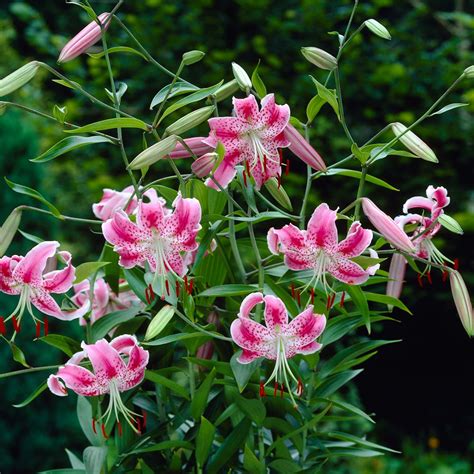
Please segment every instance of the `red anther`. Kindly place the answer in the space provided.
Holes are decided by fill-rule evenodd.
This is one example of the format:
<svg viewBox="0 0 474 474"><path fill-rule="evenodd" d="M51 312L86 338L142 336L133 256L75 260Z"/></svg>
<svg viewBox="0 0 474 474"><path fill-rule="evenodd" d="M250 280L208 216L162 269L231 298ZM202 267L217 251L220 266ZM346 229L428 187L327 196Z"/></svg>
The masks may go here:
<svg viewBox="0 0 474 474"><path fill-rule="evenodd" d="M300 291L296 291L296 296L299 307L301 304L301 293Z"/></svg>
<svg viewBox="0 0 474 474"><path fill-rule="evenodd" d="M314 288L311 288L311 293L310 291L311 297L311 304L314 304L314 300L315 294Z"/></svg>
<svg viewBox="0 0 474 474"><path fill-rule="evenodd" d="M184 277L184 287L186 292L188 292L188 278L186 274Z"/></svg>
<svg viewBox="0 0 474 474"><path fill-rule="evenodd" d="M278 185L278 190L281 186L281 175L280 173L277 177Z"/></svg>
<svg viewBox="0 0 474 474"><path fill-rule="evenodd" d="M340 302L340 306L341 308L344 307L345 293L345 291L343 291L341 297Z"/></svg>
<svg viewBox="0 0 474 474"><path fill-rule="evenodd" d="M147 421L147 413L146 411L142 409L143 418L142 422L142 426L143 430L145 429Z"/></svg>
<svg viewBox="0 0 474 474"><path fill-rule="evenodd" d="M444 270L442 274L442 281L445 282L446 282L449 272L446 270Z"/></svg>
<svg viewBox="0 0 474 474"><path fill-rule="evenodd" d="M249 177L251 176L250 167L248 160L246 160L245 163L245 168L247 173Z"/></svg>
<svg viewBox="0 0 474 474"><path fill-rule="evenodd" d="M331 307L333 306L335 301L336 295L336 293L333 293L332 296L331 303Z"/></svg>
<svg viewBox="0 0 474 474"><path fill-rule="evenodd" d="M278 389L278 384L276 381L274 384L274 397L276 397Z"/></svg>
<svg viewBox="0 0 474 474"><path fill-rule="evenodd" d="M155 296L151 282L148 287L149 291L149 295L151 303L153 300L154 302Z"/></svg>
<svg viewBox="0 0 474 474"><path fill-rule="evenodd" d="M145 298L148 305L152 304L151 303L150 297L149 294L149 289L148 286L145 290Z"/></svg>
<svg viewBox="0 0 474 474"><path fill-rule="evenodd" d="M15 316L13 316L12 319L13 326L16 333L19 333L21 329L20 325L19 325L17 320Z"/></svg>
<svg viewBox="0 0 474 474"><path fill-rule="evenodd" d="M106 432L105 428L105 424L103 422L101 425L101 429L103 437L106 439L108 439L109 438Z"/></svg>
<svg viewBox="0 0 474 474"><path fill-rule="evenodd" d="M283 382L280 386L280 397L283 398L284 390L284 386Z"/></svg>
<svg viewBox="0 0 474 474"><path fill-rule="evenodd" d="M170 296L169 284L168 280L165 280L165 284L167 295Z"/></svg>
<svg viewBox="0 0 474 474"><path fill-rule="evenodd" d="M192 278L189 282L188 289L188 294L191 295L193 291L194 281Z"/></svg>
<svg viewBox="0 0 474 474"><path fill-rule="evenodd" d="M176 295L176 297L179 297L180 293L180 285L179 281L176 281L175 289Z"/></svg>
<svg viewBox="0 0 474 474"><path fill-rule="evenodd" d="M40 337L41 333L41 324L38 320L36 323L36 338L38 339Z"/></svg>
<svg viewBox="0 0 474 474"><path fill-rule="evenodd" d="M3 317L0 317L0 334L5 335L6 333L6 329L4 319Z"/></svg>
<svg viewBox="0 0 474 474"><path fill-rule="evenodd" d="M459 268L459 259L457 258L454 259L453 268L456 270L460 269Z"/></svg>
<svg viewBox="0 0 474 474"><path fill-rule="evenodd" d="M304 388L304 386L301 380L302 379L298 379L297 391L297 395L300 396L302 395Z"/></svg>
<svg viewBox="0 0 474 474"><path fill-rule="evenodd" d="M122 435L122 427L120 421L117 421L117 423L118 433L121 438Z"/></svg>
<svg viewBox="0 0 474 474"><path fill-rule="evenodd" d="M160 299L163 301L165 300L165 296L164 291L161 295Z"/></svg>
<svg viewBox="0 0 474 474"><path fill-rule="evenodd" d="M293 283L290 285L291 293L292 298L295 298L295 288Z"/></svg>
<svg viewBox="0 0 474 474"><path fill-rule="evenodd" d="M285 175L288 176L288 175L290 171L290 160L288 159L287 158L286 163Z"/></svg>
<svg viewBox="0 0 474 474"><path fill-rule="evenodd" d="M429 271L426 273L427 279L430 285L432 284L432 279L431 274Z"/></svg>
<svg viewBox="0 0 474 474"><path fill-rule="evenodd" d="M268 156L264 155L264 163L263 161L264 171L266 175L267 165L267 157Z"/></svg>
<svg viewBox="0 0 474 474"><path fill-rule="evenodd" d="M138 434L139 435L143 434L142 433L141 421L140 418L137 418L135 421L137 426Z"/></svg>
<svg viewBox="0 0 474 474"><path fill-rule="evenodd" d="M423 279L422 281L423 276L420 274L418 274L417 277L418 284L422 289L423 287Z"/></svg>
<svg viewBox="0 0 474 474"><path fill-rule="evenodd" d="M261 382L260 383L259 391L260 397L264 397L266 396L264 384L265 383Z"/></svg>
<svg viewBox="0 0 474 474"><path fill-rule="evenodd" d="M43 321L44 325L44 335L47 336L49 332L49 321L47 316L46 315Z"/></svg>
<svg viewBox="0 0 474 474"><path fill-rule="evenodd" d="M281 168L283 161L283 154L282 149L278 149L279 159L279 165Z"/></svg>
<svg viewBox="0 0 474 474"><path fill-rule="evenodd" d="M243 172L243 176L244 186L247 187L247 177L245 169Z"/></svg>
<svg viewBox="0 0 474 474"><path fill-rule="evenodd" d="M96 425L96 421L93 417L92 420L92 427L94 434L97 434Z"/></svg>

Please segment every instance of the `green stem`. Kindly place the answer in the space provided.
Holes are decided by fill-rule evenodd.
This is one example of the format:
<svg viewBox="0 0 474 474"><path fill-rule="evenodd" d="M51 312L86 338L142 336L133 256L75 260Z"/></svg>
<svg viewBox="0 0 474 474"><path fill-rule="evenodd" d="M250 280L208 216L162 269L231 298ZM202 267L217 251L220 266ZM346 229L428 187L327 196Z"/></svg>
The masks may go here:
<svg viewBox="0 0 474 474"><path fill-rule="evenodd" d="M1 373L0 375L0 379L11 377L13 376L42 371L56 369L61 366L59 365L49 365L51 366L34 367L6 373Z"/></svg>
<svg viewBox="0 0 474 474"><path fill-rule="evenodd" d="M340 81L339 71L339 67L335 68L334 72L338 102L339 102L340 121L347 137L354 145L355 142L348 128L345 118L344 108L343 104L342 91Z"/></svg>
<svg viewBox="0 0 474 474"><path fill-rule="evenodd" d="M298 220L300 216L293 215L281 209L269 200L259 191L254 190L255 194L265 203L271 208L281 213L290 219L294 220Z"/></svg>
<svg viewBox="0 0 474 474"><path fill-rule="evenodd" d="M214 338L230 342L232 341L232 339L215 332L208 331L203 328L189 319L182 313L176 308L175 309L175 314L181 319L192 327L198 331L208 335Z"/></svg>
<svg viewBox="0 0 474 474"><path fill-rule="evenodd" d="M307 203L311 189L312 179L312 168L307 164L307 174L305 191L300 212L299 221L300 219L300 227L304 229L305 223L305 215ZM309 136L309 131L308 126L305 126L305 138L308 143L310 143Z"/></svg>
<svg viewBox="0 0 474 474"><path fill-rule="evenodd" d="M71 221L90 224L100 225L104 222L98 220L86 219L62 215L58 217L51 212L43 209L25 205L22 205L17 208L23 210L29 210L49 215L61 220Z"/></svg>
<svg viewBox="0 0 474 474"><path fill-rule="evenodd" d="M246 272L239 251L237 244L236 238L235 227L235 223L233 219L229 219L229 240L232 252L234 256L235 261L237 265L237 270L239 274L241 281L245 282L246 278ZM230 189L228 193L230 197L228 200L228 211L230 217L234 214L233 200Z"/></svg>
<svg viewBox="0 0 474 474"><path fill-rule="evenodd" d="M360 216L361 199L364 195L364 191L367 173L368 169L367 165L362 165L362 171L361 175L357 192L356 201L355 211L354 216L354 220L357 221L359 220Z"/></svg>

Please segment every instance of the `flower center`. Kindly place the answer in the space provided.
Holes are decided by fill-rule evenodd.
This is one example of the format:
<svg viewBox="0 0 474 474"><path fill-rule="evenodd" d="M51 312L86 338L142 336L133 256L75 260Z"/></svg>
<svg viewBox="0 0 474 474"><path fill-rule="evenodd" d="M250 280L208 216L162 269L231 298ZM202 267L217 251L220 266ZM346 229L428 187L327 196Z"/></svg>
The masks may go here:
<svg viewBox="0 0 474 474"><path fill-rule="evenodd" d="M264 147L258 131L256 130L252 130L247 133L247 137L253 152L253 159L250 165L252 171L257 165L261 166L262 173L266 173L267 166L267 162L270 161L274 163L279 163L279 155L273 155Z"/></svg>

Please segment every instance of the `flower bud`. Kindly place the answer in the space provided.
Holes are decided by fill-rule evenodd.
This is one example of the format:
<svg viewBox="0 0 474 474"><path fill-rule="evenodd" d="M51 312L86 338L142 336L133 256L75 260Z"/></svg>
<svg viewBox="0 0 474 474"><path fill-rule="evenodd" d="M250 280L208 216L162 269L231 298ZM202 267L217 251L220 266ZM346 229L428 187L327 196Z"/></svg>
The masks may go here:
<svg viewBox="0 0 474 474"><path fill-rule="evenodd" d="M72 60L83 53L101 38L102 30L97 21L92 21L66 44L63 48L58 59L58 63L63 63ZM109 19L110 13L105 12L100 15L97 18L100 22L104 30L105 30L109 27L110 23Z"/></svg>
<svg viewBox="0 0 474 474"><path fill-rule="evenodd" d="M232 62L232 68L234 76L238 84L242 90L246 91L246 92L250 90L252 86L252 83L250 78L246 72L241 66L234 62Z"/></svg>
<svg viewBox="0 0 474 474"><path fill-rule="evenodd" d="M209 175L212 171L218 157L217 153L211 152L212 153L207 153L198 158L192 163L191 168L194 174L199 178L203 178Z"/></svg>
<svg viewBox="0 0 474 474"><path fill-rule="evenodd" d="M386 294L393 297L398 298L400 297L403 287L404 280L406 269L407 262L404 256L400 254L395 253L392 257L389 269L389 274L388 276L389 280L387 283Z"/></svg>
<svg viewBox="0 0 474 474"><path fill-rule="evenodd" d="M12 241L18 229L21 219L22 212L19 208L15 208L10 214L5 221L0 229L0 258L4 255Z"/></svg>
<svg viewBox="0 0 474 474"><path fill-rule="evenodd" d="M214 351L214 344L212 341L208 341L200 346L198 348L196 352L196 357L202 359L210 360L212 358ZM212 323L216 325L216 328L219 328L220 326L219 318L217 312L211 312L208 317L207 320L208 323Z"/></svg>
<svg viewBox="0 0 474 474"><path fill-rule="evenodd" d="M288 123L284 130L284 136L290 143L289 149L306 164L319 171L326 171L326 166L322 158L317 152L305 139L298 131L295 127Z"/></svg>
<svg viewBox="0 0 474 474"><path fill-rule="evenodd" d="M450 270L450 284L453 297L457 310L459 316L466 332L470 336L474 336L474 331L473 310L468 290L460 273L455 270Z"/></svg>
<svg viewBox="0 0 474 474"><path fill-rule="evenodd" d="M474 65L470 65L472 66L467 67L464 71L465 76L470 79L474 79Z"/></svg>
<svg viewBox="0 0 474 474"><path fill-rule="evenodd" d="M174 307L170 305L164 305L159 311L153 318L147 328L145 335L145 341L149 341L153 339L159 335L163 331L174 315L175 311Z"/></svg>
<svg viewBox="0 0 474 474"><path fill-rule="evenodd" d="M197 50L193 50L191 51L185 52L182 56L182 60L183 64L187 66L199 62L205 55L205 53L201 51Z"/></svg>
<svg viewBox="0 0 474 474"><path fill-rule="evenodd" d="M439 162L433 150L424 142L416 135L411 131L404 133L407 129L406 126L398 122L392 124L392 130L396 137L400 137L399 140L404 145L413 153L418 157L427 161L437 163Z"/></svg>
<svg viewBox="0 0 474 474"><path fill-rule="evenodd" d="M177 136L171 135L146 149L137 156L134 159L129 165L128 168L134 170L141 169L149 166L158 161L167 155L173 150L174 150L177 142Z"/></svg>
<svg viewBox="0 0 474 474"><path fill-rule="evenodd" d="M212 152L215 149L202 141L206 139L206 137L192 137L192 138L183 139L186 144L192 151L194 155L199 156ZM175 149L169 154L171 159L190 158L191 154L187 148L183 146L182 142L177 142Z"/></svg>
<svg viewBox="0 0 474 474"><path fill-rule="evenodd" d="M334 56L327 52L319 48L313 47L304 47L300 50L306 60L320 68L326 70L334 70L337 66L337 60Z"/></svg>
<svg viewBox="0 0 474 474"><path fill-rule="evenodd" d="M364 213L373 225L383 236L387 241L395 247L408 253L411 253L416 249L405 232L397 225L393 219L386 214L379 208L368 198L362 198L362 206Z"/></svg>
<svg viewBox="0 0 474 474"><path fill-rule="evenodd" d="M384 39L391 40L391 36L389 32L386 27L376 20L374 19L369 19L364 22L365 26L373 33L378 36Z"/></svg>
<svg viewBox="0 0 474 474"><path fill-rule="evenodd" d="M208 106L196 110L186 115L167 127L165 131L167 134L171 134L180 135L185 132L197 126L208 119L213 112L215 108L214 106Z"/></svg>
<svg viewBox="0 0 474 474"><path fill-rule="evenodd" d="M273 177L268 179L264 184L268 191L277 202L285 208L289 210L293 209L290 199L288 195L282 186L278 184L277 178Z"/></svg>
<svg viewBox="0 0 474 474"><path fill-rule="evenodd" d="M0 80L0 98L20 88L31 80L35 76L38 69L41 63L37 61L33 61L26 64L20 68L10 74L4 78Z"/></svg>
<svg viewBox="0 0 474 474"><path fill-rule="evenodd" d="M222 101L231 96L236 92L239 90L239 85L236 79L232 79L234 80L228 82L224 84L216 91L214 95L217 102L218 102Z"/></svg>

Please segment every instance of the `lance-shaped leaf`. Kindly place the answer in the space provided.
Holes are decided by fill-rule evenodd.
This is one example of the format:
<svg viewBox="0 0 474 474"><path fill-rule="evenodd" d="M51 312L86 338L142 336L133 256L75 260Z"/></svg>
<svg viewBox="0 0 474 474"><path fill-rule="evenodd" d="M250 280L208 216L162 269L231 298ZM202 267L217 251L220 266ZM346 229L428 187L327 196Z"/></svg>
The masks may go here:
<svg viewBox="0 0 474 474"><path fill-rule="evenodd" d="M12 241L18 229L21 220L22 212L20 208L15 208L10 214L5 221L0 229L0 258L4 255Z"/></svg>
<svg viewBox="0 0 474 474"><path fill-rule="evenodd" d="M87 133L111 129L122 128L130 128L141 129L147 131L149 130L149 126L144 122L138 119L132 118L123 118L118 118L108 119L96 122L71 130L65 130L64 132L69 134L82 133Z"/></svg>

